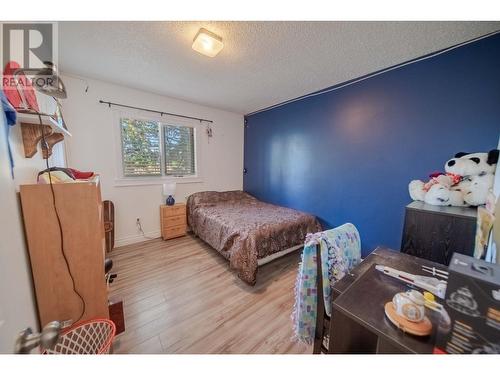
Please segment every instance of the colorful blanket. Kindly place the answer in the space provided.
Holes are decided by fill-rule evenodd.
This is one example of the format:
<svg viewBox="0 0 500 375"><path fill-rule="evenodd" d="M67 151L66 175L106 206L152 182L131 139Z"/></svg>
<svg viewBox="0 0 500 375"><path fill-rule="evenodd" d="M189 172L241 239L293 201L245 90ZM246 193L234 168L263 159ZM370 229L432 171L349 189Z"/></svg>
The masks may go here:
<svg viewBox="0 0 500 375"><path fill-rule="evenodd" d="M316 246L320 245L324 302L326 315L331 316L331 289L334 283L341 279L351 269L361 261L361 249L359 233L353 224L347 223L334 229L307 235L295 287L295 304L292 316L296 339L307 344L312 344L315 332L317 310L317 298L316 279L317 275Z"/></svg>

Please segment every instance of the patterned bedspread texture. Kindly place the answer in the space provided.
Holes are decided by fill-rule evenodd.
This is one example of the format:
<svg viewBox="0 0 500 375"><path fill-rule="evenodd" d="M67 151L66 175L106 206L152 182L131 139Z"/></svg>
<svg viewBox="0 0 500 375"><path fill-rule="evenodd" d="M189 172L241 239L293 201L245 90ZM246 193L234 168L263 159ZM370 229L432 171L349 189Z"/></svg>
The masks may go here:
<svg viewBox="0 0 500 375"><path fill-rule="evenodd" d="M243 191L231 191L223 192L207 191L193 194L187 199L188 223L192 231L199 237L228 259L231 267L237 271L240 278L251 285L255 284L259 259L260 259L291 247L303 244L307 234L321 231L321 226L314 216L295 210L263 202Z"/></svg>

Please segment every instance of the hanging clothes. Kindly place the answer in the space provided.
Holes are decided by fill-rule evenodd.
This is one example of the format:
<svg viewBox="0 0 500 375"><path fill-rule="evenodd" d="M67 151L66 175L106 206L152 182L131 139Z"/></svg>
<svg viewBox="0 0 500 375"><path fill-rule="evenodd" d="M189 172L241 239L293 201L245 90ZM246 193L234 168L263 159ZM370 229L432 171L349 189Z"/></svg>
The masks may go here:
<svg viewBox="0 0 500 375"><path fill-rule="evenodd" d="M2 115L5 119L5 128L7 144L9 160L10 164L11 174L12 180L14 177L14 162L11 148L9 138L10 127L16 125L17 114L15 110L8 101L3 92L4 91L0 91L0 97L2 108Z"/></svg>

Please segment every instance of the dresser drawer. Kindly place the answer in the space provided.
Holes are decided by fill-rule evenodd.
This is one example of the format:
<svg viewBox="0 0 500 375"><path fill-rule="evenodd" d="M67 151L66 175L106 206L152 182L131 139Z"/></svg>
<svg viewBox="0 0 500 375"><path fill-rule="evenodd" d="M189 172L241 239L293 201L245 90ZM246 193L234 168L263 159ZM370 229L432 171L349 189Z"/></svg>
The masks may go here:
<svg viewBox="0 0 500 375"><path fill-rule="evenodd" d="M186 225L178 225L180 226L176 226L167 228L162 228L163 238L164 239L168 239L182 236L186 234Z"/></svg>
<svg viewBox="0 0 500 375"><path fill-rule="evenodd" d="M186 235L187 229L186 209L186 205L182 203L179 203L172 206L162 205L161 208L161 230L163 239L165 240L182 236Z"/></svg>
<svg viewBox="0 0 500 375"><path fill-rule="evenodd" d="M172 227L183 225L185 226L187 224L186 221L186 216L184 215L180 215L176 216L171 216L163 217L163 227L167 228Z"/></svg>
<svg viewBox="0 0 500 375"><path fill-rule="evenodd" d="M164 218L173 216L186 215L186 206L184 205L175 205L173 206L163 206L162 209L162 214Z"/></svg>

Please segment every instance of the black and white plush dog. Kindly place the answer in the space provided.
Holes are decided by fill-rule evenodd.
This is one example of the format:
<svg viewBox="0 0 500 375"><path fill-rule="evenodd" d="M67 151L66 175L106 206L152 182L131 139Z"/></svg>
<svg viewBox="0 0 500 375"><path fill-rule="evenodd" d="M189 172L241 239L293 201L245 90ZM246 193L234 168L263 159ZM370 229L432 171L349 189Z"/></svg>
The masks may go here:
<svg viewBox="0 0 500 375"><path fill-rule="evenodd" d="M429 204L445 206L476 206L485 204L488 192L493 186L495 172L499 157L499 150L492 150L487 153L469 153L461 152L455 155L455 157L447 161L445 168L446 173L436 173L432 175L430 180L426 183L420 180L415 180L409 183L409 192L412 199L423 201Z"/></svg>

